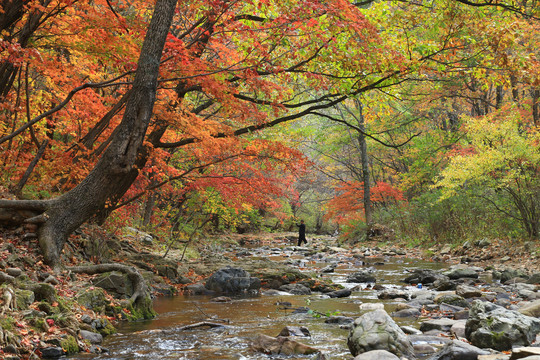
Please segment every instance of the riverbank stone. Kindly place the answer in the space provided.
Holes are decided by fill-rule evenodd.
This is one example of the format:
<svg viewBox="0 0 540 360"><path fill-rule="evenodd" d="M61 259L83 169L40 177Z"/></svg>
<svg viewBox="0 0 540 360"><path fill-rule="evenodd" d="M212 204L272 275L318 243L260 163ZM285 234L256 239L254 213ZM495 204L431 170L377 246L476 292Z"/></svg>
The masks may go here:
<svg viewBox="0 0 540 360"><path fill-rule="evenodd" d="M431 356L426 360L477 360L479 355L489 355L490 352L477 347L458 340L454 340L448 344L440 351Z"/></svg>
<svg viewBox="0 0 540 360"><path fill-rule="evenodd" d="M510 350L514 346L528 346L535 340L536 336L540 331L540 320L529 316L524 315L516 311L509 310L491 303L475 300L470 310L470 314L466 324L466 338L474 345L483 348L490 348L501 351Z"/></svg>
<svg viewBox="0 0 540 360"><path fill-rule="evenodd" d="M260 279L252 277L248 272L241 268L226 267L217 271L208 278L205 285L206 288L217 293L234 294L238 294L250 291L257 291L261 288L261 283Z"/></svg>
<svg viewBox="0 0 540 360"><path fill-rule="evenodd" d="M378 309L367 313L356 319L351 330L348 335L347 344L352 355L355 356L373 350L386 350L394 354L399 357L403 356L411 358L414 358L414 350L412 345L407 336L388 314L383 309Z"/></svg>
<svg viewBox="0 0 540 360"><path fill-rule="evenodd" d="M385 350L373 350L361 354L355 357L353 360L399 360L400 358L393 354Z"/></svg>
<svg viewBox="0 0 540 360"><path fill-rule="evenodd" d="M347 283L373 283L377 282L375 277L371 271L358 271L348 276L346 280Z"/></svg>
<svg viewBox="0 0 540 360"><path fill-rule="evenodd" d="M253 350L267 354L278 355L284 355L288 356L295 355L306 355L315 354L321 352L317 349L282 336L274 337L262 334L258 334L252 342L251 347Z"/></svg>
<svg viewBox="0 0 540 360"><path fill-rule="evenodd" d="M428 285L432 284L437 280L447 279L447 277L436 271L429 269L414 269L409 276L406 277L403 281L409 284L419 284Z"/></svg>

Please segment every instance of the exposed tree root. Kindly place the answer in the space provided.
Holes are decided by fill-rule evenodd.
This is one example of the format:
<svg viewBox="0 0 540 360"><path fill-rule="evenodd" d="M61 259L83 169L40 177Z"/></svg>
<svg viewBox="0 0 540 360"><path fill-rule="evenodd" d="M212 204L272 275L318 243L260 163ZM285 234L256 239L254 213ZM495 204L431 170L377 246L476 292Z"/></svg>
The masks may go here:
<svg viewBox="0 0 540 360"><path fill-rule="evenodd" d="M13 283L15 280L15 278L1 271L0 272L0 284L8 282L9 283Z"/></svg>
<svg viewBox="0 0 540 360"><path fill-rule="evenodd" d="M131 282L134 290L130 300L133 303L143 299L149 295L149 290L143 277L137 270L136 268L130 266L119 264L97 264L95 265L91 265L68 267L67 270L76 273L85 273L90 275L114 271L118 271L127 274L129 279Z"/></svg>

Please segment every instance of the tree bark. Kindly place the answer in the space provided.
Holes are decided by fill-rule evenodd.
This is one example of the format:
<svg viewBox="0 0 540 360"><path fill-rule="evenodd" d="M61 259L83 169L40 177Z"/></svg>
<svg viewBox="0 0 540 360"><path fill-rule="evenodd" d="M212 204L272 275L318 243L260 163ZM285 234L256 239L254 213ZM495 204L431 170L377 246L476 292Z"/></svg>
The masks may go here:
<svg viewBox="0 0 540 360"><path fill-rule="evenodd" d="M154 106L161 55L172 20L177 0L158 0L142 47L131 95L128 100L123 118L112 141L90 174L76 187L56 199L44 203L43 223L39 231L39 241L46 263L58 270L60 263L60 255L67 238L72 232L102 209L106 209L123 195L137 176L141 167L139 163L142 159L147 160L144 155L147 151L143 143Z"/></svg>
<svg viewBox="0 0 540 360"><path fill-rule="evenodd" d="M370 192L371 190L370 181L369 160L367 150L367 144L366 139L364 135L365 131L365 125L363 113L363 108L362 103L356 98L355 103L358 113L358 127L361 131L358 135L358 139L360 150L361 161L362 167L363 193L363 200L366 224L369 232L373 222L372 215L372 206Z"/></svg>

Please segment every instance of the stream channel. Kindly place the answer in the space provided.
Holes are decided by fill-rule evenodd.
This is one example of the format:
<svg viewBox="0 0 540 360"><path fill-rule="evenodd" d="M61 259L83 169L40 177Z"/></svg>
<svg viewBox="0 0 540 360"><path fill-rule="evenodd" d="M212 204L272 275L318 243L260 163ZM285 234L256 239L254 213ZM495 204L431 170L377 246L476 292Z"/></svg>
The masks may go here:
<svg viewBox="0 0 540 360"><path fill-rule="evenodd" d="M311 337L294 337L298 341L321 350L329 360L343 360L352 358L346 343L349 330L334 324L324 323L326 315L338 315L356 318L366 312L360 310L360 303L384 302L386 312L391 313L396 308L397 300L378 300L376 291L368 288L368 284L346 283L347 276L357 271L372 268L378 284L388 288L406 289L411 292L418 291L417 287L411 286L402 282L409 271L417 268L438 270L448 268L447 264L393 256L368 257L361 260L351 257L349 253L331 255L332 262L340 261L334 272L320 275L348 288L359 287L359 291L353 291L349 298L331 298L319 293L308 295L291 295L287 293L276 295L258 295L233 298L233 302L223 303L211 302L212 296L187 296L161 297L154 300L154 307L159 315L154 320L120 324L118 333L105 338L103 345L110 352L102 354L78 354L68 359L107 359L111 360L144 359L203 359L207 360L228 359L314 359L315 355L300 355L296 356L270 355L253 352L250 348L251 341L258 333L276 337L285 326L303 326L309 329ZM264 248L250 249L253 257L268 257L275 261L284 261L306 271L313 273L329 264L329 259L317 254L305 257L302 251L293 251L294 248L274 249ZM183 326L205 320L208 316L229 320L228 326L216 328L203 327L190 330L179 330ZM285 310L278 302L290 302L293 308L308 307L317 313L294 313L292 309ZM418 327L417 319L407 318L395 318L397 324Z"/></svg>

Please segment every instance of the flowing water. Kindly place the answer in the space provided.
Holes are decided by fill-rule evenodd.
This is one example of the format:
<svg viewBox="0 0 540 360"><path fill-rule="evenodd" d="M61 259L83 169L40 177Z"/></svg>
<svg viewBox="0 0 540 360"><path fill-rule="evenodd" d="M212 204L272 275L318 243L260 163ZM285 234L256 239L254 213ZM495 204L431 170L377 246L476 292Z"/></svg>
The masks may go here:
<svg viewBox="0 0 540 360"><path fill-rule="evenodd" d="M352 359L346 343L348 331L337 325L324 323L326 315L338 314L355 318L363 314L358 305L369 302L381 302L377 297L377 292L367 288L365 283L360 291L354 291L350 297L335 299L319 294L299 296L286 294L269 296L263 295L233 298L232 303L213 303L210 296L180 296L155 299L154 306L159 315L155 320L122 324L117 334L107 337L102 345L110 351L104 354L79 354L69 359L206 359L210 360L225 359L311 359L315 357L306 355L287 357L280 355L273 356L252 352L249 344L258 333L276 337L285 326L306 326L312 336L294 338L302 343L318 348L331 360ZM373 267L378 283L387 288L398 287L413 292L419 289L401 283L408 271L417 268L442 269L447 265L414 259L389 257L385 258L366 258L364 265L352 258L342 258L334 273L323 275L349 288L358 285L345 283L347 275L367 267ZM308 270L312 271L329 264L316 262L316 258L306 259L300 253L276 251L267 250L266 255L277 261L288 261ZM209 317L228 320L227 326L212 328L206 327L184 330L180 327L205 320ZM280 306L278 302L290 302L293 308L308 307L317 313L298 313ZM392 312L398 302L387 299L384 303L387 312ZM401 325L416 325L413 319L395 319Z"/></svg>

